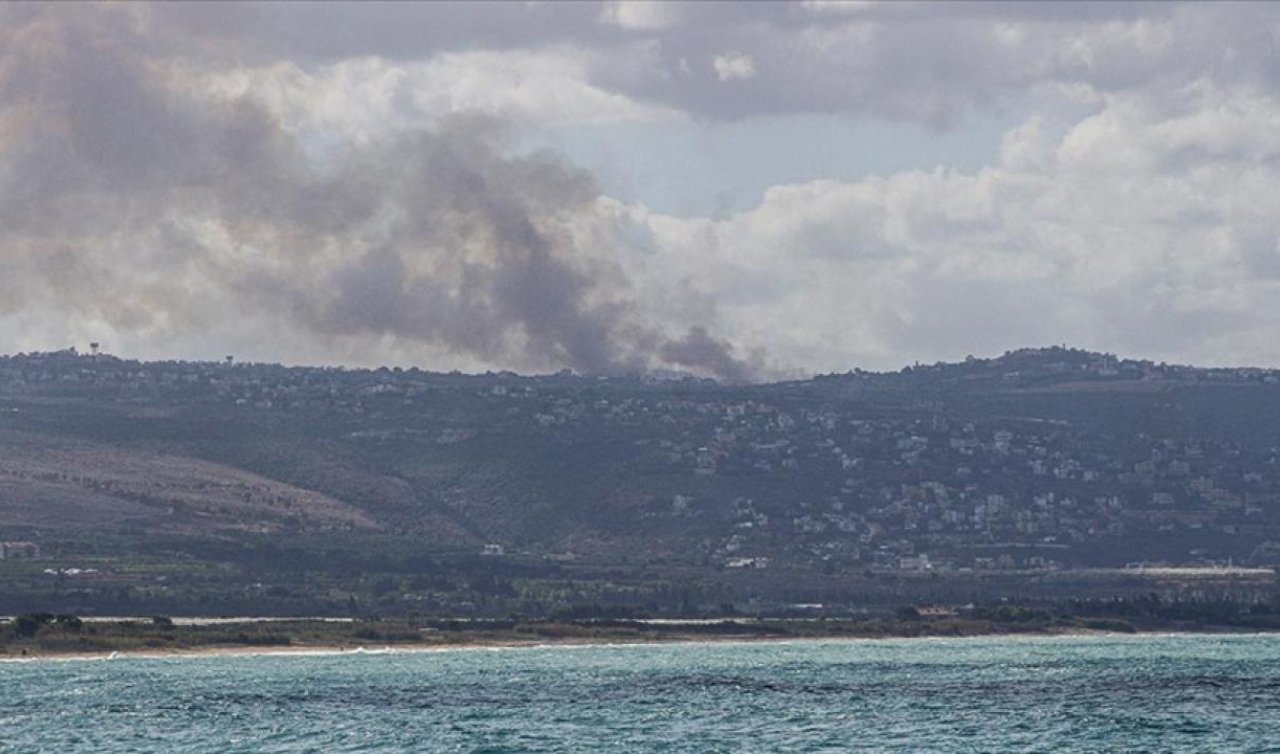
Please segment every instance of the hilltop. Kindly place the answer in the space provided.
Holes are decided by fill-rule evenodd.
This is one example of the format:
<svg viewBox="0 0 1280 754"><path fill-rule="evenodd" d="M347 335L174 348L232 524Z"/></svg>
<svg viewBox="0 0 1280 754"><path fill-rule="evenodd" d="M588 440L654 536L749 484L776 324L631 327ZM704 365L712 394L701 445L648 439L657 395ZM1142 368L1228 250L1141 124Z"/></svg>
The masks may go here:
<svg viewBox="0 0 1280 754"><path fill-rule="evenodd" d="M1171 366L1064 348L1045 348L885 373L853 372L766 385L724 385L692 378L435 374L417 369L348 369L203 362L144 362L68 352L0 357L0 541L22 543L0 565L4 613L35 603L54 609L343 613L351 610L544 613L585 605L674 610L751 604L874 603L907 588L930 598L1016 591L1071 595L1151 587L1121 575L1083 584L1077 577L1138 563L1214 568L1227 564L1264 569L1280 564L1280 374L1273 370Z"/></svg>

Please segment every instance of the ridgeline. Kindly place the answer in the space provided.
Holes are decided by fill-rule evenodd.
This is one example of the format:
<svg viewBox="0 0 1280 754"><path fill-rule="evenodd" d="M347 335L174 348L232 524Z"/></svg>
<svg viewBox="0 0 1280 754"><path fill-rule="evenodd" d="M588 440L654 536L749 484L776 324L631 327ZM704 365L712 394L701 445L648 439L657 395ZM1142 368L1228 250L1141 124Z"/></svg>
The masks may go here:
<svg viewBox="0 0 1280 754"><path fill-rule="evenodd" d="M0 614L471 616L642 613L649 616L767 614L890 614L906 605L980 605L1009 599L1049 604L1082 599L1237 600L1243 605L1274 600L1280 540L1280 372L1172 366L1052 347L884 373L853 372L767 385L723 385L693 378L467 375L396 369L359 370L202 362L140 362L70 351L0 357Z"/></svg>

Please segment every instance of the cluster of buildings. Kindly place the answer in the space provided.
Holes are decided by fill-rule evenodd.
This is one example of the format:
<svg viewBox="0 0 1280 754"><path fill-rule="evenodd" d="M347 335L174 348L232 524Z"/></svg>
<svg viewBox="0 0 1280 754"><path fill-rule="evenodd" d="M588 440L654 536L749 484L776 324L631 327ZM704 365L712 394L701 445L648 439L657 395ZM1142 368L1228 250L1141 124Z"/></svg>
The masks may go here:
<svg viewBox="0 0 1280 754"><path fill-rule="evenodd" d="M1048 381L1172 380L1270 385L1278 375L1266 370L1196 370L1060 349L1013 352L997 360L911 368L896 375L855 374L767 386L721 386L709 381L613 377L436 374L413 369L343 370L216 362L143 363L67 353L0 358L0 382L9 396L50 389L84 390L105 400L216 404L230 410L288 412L347 417L342 440L355 443L420 443L464 449L479 436L497 434L523 443L607 436L626 446L625 455L583 456L581 464L599 464L602 475L624 465L646 520L696 543L702 558L732 568L761 568L780 562L909 571L1051 569L1132 556L1133 548L1187 562L1280 557L1280 449L1262 444L1181 433L1110 431L1097 421L1008 414L1002 409L916 397L911 388L922 380L987 380L995 384L1035 385Z"/></svg>
<svg viewBox="0 0 1280 754"><path fill-rule="evenodd" d="M671 466L686 468L694 479L673 503L672 515L687 518L712 501L697 494L702 476L759 477L760 494L732 504L733 527L720 547L726 557L790 546L812 558L906 570L1056 568L1081 557L1080 552L1138 540L1160 540L1165 551L1191 561L1227 557L1202 543L1226 538L1255 543L1280 537L1280 451L1198 439L1159 439L1142 435L1115 437L1046 422L956 421L941 416L860 418L825 409L766 410L748 403L726 405L720 418L686 440L661 439Z"/></svg>
<svg viewBox="0 0 1280 754"><path fill-rule="evenodd" d="M28 541L5 541L0 543L0 560L32 559L40 557L40 548L36 543Z"/></svg>

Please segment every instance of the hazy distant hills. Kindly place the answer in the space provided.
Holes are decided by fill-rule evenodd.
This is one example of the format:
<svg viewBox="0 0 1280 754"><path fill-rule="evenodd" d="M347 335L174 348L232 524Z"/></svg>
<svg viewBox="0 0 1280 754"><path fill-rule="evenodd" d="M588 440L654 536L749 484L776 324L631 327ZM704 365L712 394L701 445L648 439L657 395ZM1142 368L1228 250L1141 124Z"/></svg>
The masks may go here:
<svg viewBox="0 0 1280 754"><path fill-rule="evenodd" d="M785 568L829 574L924 570L957 572L1059 569L1146 560L1185 564L1226 560L1265 565L1280 562L1280 383L1272 370L1174 367L1052 347L878 374L855 372L771 385L723 385L697 379L437 374L415 370L352 370L187 362L144 363L64 352L0 358L0 539L37 542L44 556L235 560L242 548L279 548L404 559L469 557L484 551L527 562L685 568L715 572ZM301 567L282 555L281 568Z"/></svg>

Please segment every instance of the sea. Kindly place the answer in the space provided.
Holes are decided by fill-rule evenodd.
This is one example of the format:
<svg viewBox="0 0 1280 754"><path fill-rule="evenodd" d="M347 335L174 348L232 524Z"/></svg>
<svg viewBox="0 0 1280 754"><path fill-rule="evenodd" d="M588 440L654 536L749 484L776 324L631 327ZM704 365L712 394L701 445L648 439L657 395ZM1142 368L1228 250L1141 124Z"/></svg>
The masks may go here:
<svg viewBox="0 0 1280 754"><path fill-rule="evenodd" d="M771 642L394 651L297 654L0 662L0 752L519 752L1280 752L1280 635L1140 635Z"/></svg>

